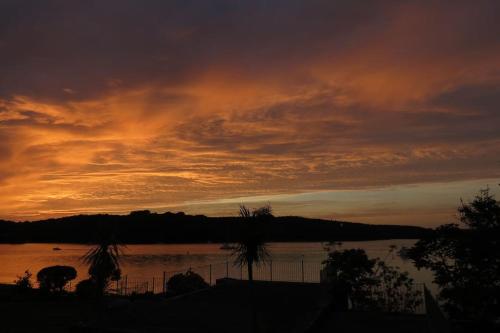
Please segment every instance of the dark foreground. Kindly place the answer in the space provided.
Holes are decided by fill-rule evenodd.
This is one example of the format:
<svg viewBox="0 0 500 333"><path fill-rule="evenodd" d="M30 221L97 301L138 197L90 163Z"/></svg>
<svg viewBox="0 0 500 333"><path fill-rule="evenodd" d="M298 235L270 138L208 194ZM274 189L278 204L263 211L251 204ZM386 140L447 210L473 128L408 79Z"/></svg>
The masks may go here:
<svg viewBox="0 0 500 333"><path fill-rule="evenodd" d="M19 299L1 302L0 309L3 319L3 332L119 332L250 332L252 317L250 296L246 283L222 283L214 287L188 295L167 299L155 296L126 299L110 297L101 304L93 302L84 302L70 297L54 300L23 301ZM322 306L321 300L324 294L320 284L278 283L256 283L253 293L255 301L256 324L259 332L303 332Z"/></svg>
<svg viewBox="0 0 500 333"><path fill-rule="evenodd" d="M117 333L122 332L138 333L147 332L251 332L252 323L255 323L256 332L374 332L438 332L425 315L391 315L378 313L340 312L335 313L329 308L326 290L319 284L270 282L256 282L251 295L247 283L231 280L221 280L217 286L187 295L167 299L157 296L147 296L123 298L107 296L102 302L82 301L69 295L56 299L42 299L32 300L24 299L20 296L0 302L0 312L2 316L1 333L49 332L53 333L72 332L80 333L87 332ZM255 301L252 312L252 296Z"/></svg>

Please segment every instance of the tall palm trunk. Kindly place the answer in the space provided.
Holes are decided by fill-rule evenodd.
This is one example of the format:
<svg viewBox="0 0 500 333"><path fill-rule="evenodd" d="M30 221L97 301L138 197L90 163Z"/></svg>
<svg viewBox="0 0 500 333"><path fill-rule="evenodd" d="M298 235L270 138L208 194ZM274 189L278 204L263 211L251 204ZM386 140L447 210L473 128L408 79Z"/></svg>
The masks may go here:
<svg viewBox="0 0 500 333"><path fill-rule="evenodd" d="M251 257L247 258L248 265L248 280L251 285L253 282L253 258L249 258Z"/></svg>
<svg viewBox="0 0 500 333"><path fill-rule="evenodd" d="M249 289L248 287L251 315L250 332L252 333L256 333L257 331L257 316L255 303L255 299L253 281L253 258L249 257L247 259L248 277L248 281Z"/></svg>

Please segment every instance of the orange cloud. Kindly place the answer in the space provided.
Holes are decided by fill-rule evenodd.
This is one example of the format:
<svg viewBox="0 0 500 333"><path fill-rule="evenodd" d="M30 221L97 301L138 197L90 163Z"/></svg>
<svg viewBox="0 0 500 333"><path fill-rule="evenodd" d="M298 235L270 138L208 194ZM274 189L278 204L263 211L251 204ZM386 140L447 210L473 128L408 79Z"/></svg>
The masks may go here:
<svg viewBox="0 0 500 333"><path fill-rule="evenodd" d="M446 4L384 2L368 2L361 8L348 1L313 1L287 5L227 4L226 12L203 5L204 10L185 4L145 4L139 17L134 4L121 5L118 14L110 4L99 4L91 9L74 4L54 11L37 2L32 7L48 16L35 24L15 15L16 5L11 5L9 27L0 32L0 49L6 59L0 66L0 135L0 217L22 219L82 212L106 211L121 212L144 207L158 209L195 202L261 195L382 187L396 185L498 177L500 82L500 50L495 42L500 29L494 13L498 3L487 1L472 4L460 1ZM326 216L323 205L317 214L309 207L306 214ZM157 13L168 13L168 20Z"/></svg>

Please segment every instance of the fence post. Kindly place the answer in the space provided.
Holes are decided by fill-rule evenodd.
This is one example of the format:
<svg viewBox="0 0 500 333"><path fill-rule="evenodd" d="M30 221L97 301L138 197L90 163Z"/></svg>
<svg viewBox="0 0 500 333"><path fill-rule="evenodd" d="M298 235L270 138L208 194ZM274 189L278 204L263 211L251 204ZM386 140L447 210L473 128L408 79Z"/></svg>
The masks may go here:
<svg viewBox="0 0 500 333"><path fill-rule="evenodd" d="M304 261L302 258L301 263L301 269L302 279L302 283L304 283Z"/></svg>
<svg viewBox="0 0 500 333"><path fill-rule="evenodd" d="M229 265L227 260L226 263L226 278L229 278Z"/></svg>
<svg viewBox="0 0 500 333"><path fill-rule="evenodd" d="M273 279L273 269L272 260L270 260L270 280L272 283Z"/></svg>
<svg viewBox="0 0 500 333"><path fill-rule="evenodd" d="M152 291L154 295L155 292L155 279L153 276L152 281Z"/></svg>
<svg viewBox="0 0 500 333"><path fill-rule="evenodd" d="M166 273L167 272L163 271L163 279L162 288L162 292L165 293L166 291Z"/></svg>
<svg viewBox="0 0 500 333"><path fill-rule="evenodd" d="M212 264L210 264L209 267L209 273L210 287L212 284Z"/></svg>
<svg viewBox="0 0 500 333"><path fill-rule="evenodd" d="M146 281L146 294L149 290L149 281Z"/></svg>

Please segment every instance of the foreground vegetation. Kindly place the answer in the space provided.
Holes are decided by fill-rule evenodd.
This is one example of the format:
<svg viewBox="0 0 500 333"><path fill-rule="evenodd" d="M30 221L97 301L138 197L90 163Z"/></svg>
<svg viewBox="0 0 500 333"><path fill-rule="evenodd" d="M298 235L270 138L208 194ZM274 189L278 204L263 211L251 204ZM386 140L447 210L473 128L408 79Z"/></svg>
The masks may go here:
<svg viewBox="0 0 500 333"><path fill-rule="evenodd" d="M446 224L439 227L432 233L423 238L409 251L408 255L414 262L417 267L431 270L434 274L434 281L440 288L439 298L445 311L462 331L500 330L500 204L490 192L488 188L480 191L471 202L462 202L458 210L458 217L459 223Z"/></svg>
<svg viewBox="0 0 500 333"><path fill-rule="evenodd" d="M416 286L413 279L409 277L408 272L401 272L398 267L391 266L379 258L369 259L365 251L361 249L354 249L338 250L334 249L329 254L322 272L322 280L330 285L330 292L332 296L332 305L336 311L346 311L350 308L359 311L374 311L408 313L415 313L418 306L422 304L423 297L423 290Z"/></svg>

